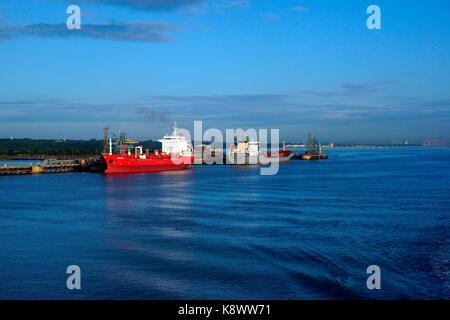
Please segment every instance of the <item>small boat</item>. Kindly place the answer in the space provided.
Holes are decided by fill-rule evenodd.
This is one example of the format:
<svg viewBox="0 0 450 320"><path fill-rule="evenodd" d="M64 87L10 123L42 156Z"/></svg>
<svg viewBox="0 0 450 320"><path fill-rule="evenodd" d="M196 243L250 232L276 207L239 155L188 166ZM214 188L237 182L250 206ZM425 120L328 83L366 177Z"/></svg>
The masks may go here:
<svg viewBox="0 0 450 320"><path fill-rule="evenodd" d="M294 156L294 159L309 160L317 160L328 159L328 155L324 154L322 151L322 146L320 142L318 141L316 137L313 137L310 133L308 136L307 151L303 154Z"/></svg>

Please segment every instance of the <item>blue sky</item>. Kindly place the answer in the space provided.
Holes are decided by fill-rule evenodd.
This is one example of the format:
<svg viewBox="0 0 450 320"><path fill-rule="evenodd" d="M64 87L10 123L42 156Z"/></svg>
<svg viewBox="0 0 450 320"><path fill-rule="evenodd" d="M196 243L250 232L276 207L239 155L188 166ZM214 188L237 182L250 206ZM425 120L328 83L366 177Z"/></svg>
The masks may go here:
<svg viewBox="0 0 450 320"><path fill-rule="evenodd" d="M195 120L203 120L203 128L279 128L282 137L290 141L304 141L308 132L316 133L323 142L386 143L408 139L412 142L421 142L426 139L450 139L450 58L450 1L368 1L350 0L328 1L323 0L287 1L127 0L45 0L13 1L7 0L0 3L0 137L67 138L101 138L104 125L127 131L128 135L139 139L158 138L167 131L168 123L175 120L183 127L191 129ZM71 3L81 7L81 30L68 30L65 26L67 16L66 9ZM376 3L381 9L381 30L369 30L366 26L366 7Z"/></svg>

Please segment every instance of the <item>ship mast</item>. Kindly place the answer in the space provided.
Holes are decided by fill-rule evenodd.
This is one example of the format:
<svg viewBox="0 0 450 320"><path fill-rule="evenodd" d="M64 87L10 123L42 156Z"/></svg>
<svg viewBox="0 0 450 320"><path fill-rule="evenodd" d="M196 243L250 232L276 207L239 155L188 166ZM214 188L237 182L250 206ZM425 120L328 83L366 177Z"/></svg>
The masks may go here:
<svg viewBox="0 0 450 320"><path fill-rule="evenodd" d="M175 120L173 130L173 134L172 135L176 136L177 134L177 124Z"/></svg>
<svg viewBox="0 0 450 320"><path fill-rule="evenodd" d="M109 136L109 127L105 127L104 129L103 127L104 133L104 138L103 153L107 153L109 149L109 145L110 141Z"/></svg>

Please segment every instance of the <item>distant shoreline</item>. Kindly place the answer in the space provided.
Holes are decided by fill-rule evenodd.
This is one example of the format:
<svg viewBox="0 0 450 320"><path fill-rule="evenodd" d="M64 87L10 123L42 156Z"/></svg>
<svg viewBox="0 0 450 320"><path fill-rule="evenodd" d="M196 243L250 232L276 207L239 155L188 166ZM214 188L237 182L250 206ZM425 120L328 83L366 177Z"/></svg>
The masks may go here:
<svg viewBox="0 0 450 320"><path fill-rule="evenodd" d="M414 147L447 147L450 145L422 145L418 144L416 145L413 144L409 145L335 145L331 147L327 145L320 146L324 149L346 149L355 148L355 149L359 148L363 149L364 148L393 148ZM307 148L307 146L305 145L297 145L293 144L295 145L287 145L284 147L289 148Z"/></svg>
<svg viewBox="0 0 450 320"><path fill-rule="evenodd" d="M79 159L96 157L100 157L102 153L91 154L87 155L75 154L69 154L63 155L55 153L56 154L13 154L15 155L1 154L0 152L0 161L13 160L44 160L55 159L64 160ZM447 145L382 145L378 146L372 145L340 146L336 146L331 147L327 146L322 146L323 149L381 149L398 148L417 147L421 147L425 148L430 147L450 147ZM303 145L285 145L286 148L306 149L307 147Z"/></svg>
<svg viewBox="0 0 450 320"><path fill-rule="evenodd" d="M0 160L35 160L60 159L64 160L73 159L78 159L92 157L100 157L104 147L104 141L95 139L87 140L61 140L39 139L8 139L0 139ZM393 144L389 145L375 144L342 144L336 143L322 144L322 149L363 149L386 148L417 147L444 147L449 145L444 141L427 141L422 144ZM145 149L153 150L161 148L161 143L157 141L148 140L140 142ZM306 149L306 145L302 143L287 143L285 147L293 149L293 148ZM271 148L270 143L266 148ZM209 142L202 142L208 145ZM278 147L281 147L281 143Z"/></svg>

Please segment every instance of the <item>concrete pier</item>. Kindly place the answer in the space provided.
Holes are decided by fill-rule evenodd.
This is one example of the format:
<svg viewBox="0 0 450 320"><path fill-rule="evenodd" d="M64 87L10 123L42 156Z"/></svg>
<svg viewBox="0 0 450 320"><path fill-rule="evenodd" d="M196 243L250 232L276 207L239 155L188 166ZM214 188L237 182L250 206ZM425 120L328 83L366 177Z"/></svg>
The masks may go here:
<svg viewBox="0 0 450 320"><path fill-rule="evenodd" d="M89 170L90 165L95 162L97 158L92 158L90 159L80 159L67 161L63 160L45 161L42 165L41 163L17 166L5 165L0 166L0 175L15 175L34 174L57 173L61 173L77 171L85 171Z"/></svg>

